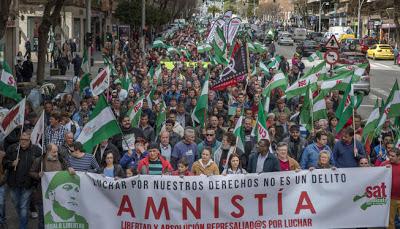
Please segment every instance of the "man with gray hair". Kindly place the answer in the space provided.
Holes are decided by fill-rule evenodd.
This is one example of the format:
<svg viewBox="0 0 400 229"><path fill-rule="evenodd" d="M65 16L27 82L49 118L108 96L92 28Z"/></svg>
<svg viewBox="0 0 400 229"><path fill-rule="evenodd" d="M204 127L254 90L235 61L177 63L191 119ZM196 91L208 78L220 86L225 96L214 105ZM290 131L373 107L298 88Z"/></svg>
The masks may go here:
<svg viewBox="0 0 400 229"><path fill-rule="evenodd" d="M66 132L64 136L65 138L65 140L63 144L59 146L58 145L59 151L60 156L64 158L65 159L67 159L70 154L75 150L74 147L74 134L71 132Z"/></svg>
<svg viewBox="0 0 400 229"><path fill-rule="evenodd" d="M59 149L56 144L51 143L46 146L46 153L40 157L36 158L30 170L29 175L31 178L35 180L40 184L41 177L43 176L44 172L51 172L58 171L67 170L68 166L67 165L67 161L63 157L59 155ZM38 222L38 228L44 228L43 202L42 198L34 198L31 200L35 200L35 204L38 208L39 215ZM42 192L41 185L36 185L36 190L42 197Z"/></svg>
<svg viewBox="0 0 400 229"><path fill-rule="evenodd" d="M189 163L189 169L190 171L192 165L197 159L198 152L197 151L197 146L195 143L195 130L191 127L187 127L184 132L184 136L183 140L179 141L174 147L171 156L171 163L174 169L177 169L177 165L179 160L184 157L186 158Z"/></svg>

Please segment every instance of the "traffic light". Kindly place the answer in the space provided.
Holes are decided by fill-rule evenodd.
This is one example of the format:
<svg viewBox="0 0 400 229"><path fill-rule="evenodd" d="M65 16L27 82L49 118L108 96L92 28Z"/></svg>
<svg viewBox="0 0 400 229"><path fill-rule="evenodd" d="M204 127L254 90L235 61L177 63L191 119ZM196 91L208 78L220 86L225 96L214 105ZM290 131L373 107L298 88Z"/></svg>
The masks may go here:
<svg viewBox="0 0 400 229"><path fill-rule="evenodd" d="M112 39L112 34L109 32L107 32L106 35L106 41L108 42L112 42L113 38Z"/></svg>
<svg viewBox="0 0 400 229"><path fill-rule="evenodd" d="M92 46L93 38L93 34L88 32L87 31L86 36L85 43L87 47L88 47Z"/></svg>

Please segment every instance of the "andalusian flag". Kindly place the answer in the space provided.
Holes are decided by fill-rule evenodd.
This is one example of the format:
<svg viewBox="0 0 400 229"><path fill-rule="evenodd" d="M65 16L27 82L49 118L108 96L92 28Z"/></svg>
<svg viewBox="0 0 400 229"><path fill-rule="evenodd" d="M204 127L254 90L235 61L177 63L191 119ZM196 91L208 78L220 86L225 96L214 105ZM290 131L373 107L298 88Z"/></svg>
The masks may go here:
<svg viewBox="0 0 400 229"><path fill-rule="evenodd" d="M304 101L301 107L300 116L300 124L304 125L308 131L311 131L313 126L313 112L312 114L313 106L313 100L311 86L309 83L306 87L306 93L304 99Z"/></svg>
<svg viewBox="0 0 400 229"><path fill-rule="evenodd" d="M197 52L200 53L204 53L210 51L212 49L211 45L207 44L200 44L202 45L198 45L197 48Z"/></svg>
<svg viewBox="0 0 400 229"><path fill-rule="evenodd" d="M327 119L326 104L325 99L323 94L319 94L315 99L314 97L313 104L313 118L314 120Z"/></svg>
<svg viewBox="0 0 400 229"><path fill-rule="evenodd" d="M253 44L255 48L258 53L263 53L267 51L268 50L266 46L265 45L260 43L261 42L255 41Z"/></svg>
<svg viewBox="0 0 400 229"><path fill-rule="evenodd" d="M398 86L397 79L392 89L386 102L384 106L384 109L380 117L380 119L377 126L377 131L380 131L383 125L388 118L390 118L389 115L390 114L394 115L398 116L398 114L395 114L396 111L392 113L391 108L392 110L392 104L395 102L397 102L397 98L395 98L395 95L398 96L399 87ZM397 105L396 103L396 107L397 109ZM394 117L396 116L392 116Z"/></svg>
<svg viewBox="0 0 400 229"><path fill-rule="evenodd" d="M388 116L389 118L398 117L400 116L400 92L398 88L397 81L396 79L395 85L397 85L397 87L395 91L393 93L393 98L389 113L388 112Z"/></svg>
<svg viewBox="0 0 400 229"><path fill-rule="evenodd" d="M316 60L322 60L324 59L321 52L317 50L316 52L311 54L307 59L308 59L308 61L312 62Z"/></svg>
<svg viewBox="0 0 400 229"><path fill-rule="evenodd" d="M243 111L240 117L237 121L233 132L237 139L236 143L237 141L236 147L243 151L244 153L244 129L242 124L244 119L243 115Z"/></svg>
<svg viewBox="0 0 400 229"><path fill-rule="evenodd" d="M133 127L137 127L139 126L140 116L141 118L143 104L144 96L142 96L138 98L138 99L135 103L132 108L129 109L128 114L129 117L131 121L131 126Z"/></svg>
<svg viewBox="0 0 400 229"><path fill-rule="evenodd" d="M0 88L0 94L4 96L12 99L16 101L20 101L22 99L20 95L17 92L17 86L16 81L12 75L12 71L10 67L7 63L5 59L4 58L3 64L3 68L1 73Z"/></svg>
<svg viewBox="0 0 400 229"><path fill-rule="evenodd" d="M268 67L261 61L259 63L259 68L267 75L271 74L269 72L269 71Z"/></svg>
<svg viewBox="0 0 400 229"><path fill-rule="evenodd" d="M282 90L286 90L287 84L288 86L287 78L283 72L281 71L278 72L278 73L274 75L272 79L270 80L268 84L265 88L263 92L263 96L265 96L269 95L272 90L276 88L281 88Z"/></svg>
<svg viewBox="0 0 400 229"><path fill-rule="evenodd" d="M80 91L81 95L86 89L90 88L90 81L91 83L89 67L88 52L87 48L85 47L84 49L83 58L81 66L82 72L83 70L83 75L80 79L79 83Z"/></svg>
<svg viewBox="0 0 400 229"><path fill-rule="evenodd" d="M322 81L320 88L322 93L325 95L326 95L332 90L334 90L345 91L352 78L353 78L353 82L356 81L357 81L356 76L354 76L354 72L352 71L345 71L347 72L343 72L335 77Z"/></svg>
<svg viewBox="0 0 400 229"><path fill-rule="evenodd" d="M165 48L166 46L162 40L155 40L152 45L152 48Z"/></svg>
<svg viewBox="0 0 400 229"><path fill-rule="evenodd" d="M111 109L108 105L105 96L101 95L91 115L89 121L83 128L77 140L76 141L83 144L83 148L86 153L92 153L93 148L98 144L107 139L121 133L118 123Z"/></svg>
<svg viewBox="0 0 400 229"><path fill-rule="evenodd" d="M336 127L336 131L339 132L345 125L351 116L352 116L354 107L354 92L353 90L352 79L349 84L338 107L336 111L336 116L338 119L338 123Z"/></svg>
<svg viewBox="0 0 400 229"><path fill-rule="evenodd" d="M267 126L266 125L266 119L264 113L264 108L262 103L260 99L258 106L258 113L256 125L255 130L255 135L258 143L261 139L266 139L270 140L270 139Z"/></svg>
<svg viewBox="0 0 400 229"><path fill-rule="evenodd" d="M203 85L200 97L199 97L196 105L191 116L193 120L194 121L198 123L203 127L204 127L206 118L206 114L208 109L208 101L209 81L209 72L207 72L205 81Z"/></svg>
<svg viewBox="0 0 400 229"><path fill-rule="evenodd" d="M376 101L375 106L373 110L370 114L368 118L364 128L363 129L363 139L365 139L370 135L374 133L379 121L380 114L380 110L378 100L377 98Z"/></svg>

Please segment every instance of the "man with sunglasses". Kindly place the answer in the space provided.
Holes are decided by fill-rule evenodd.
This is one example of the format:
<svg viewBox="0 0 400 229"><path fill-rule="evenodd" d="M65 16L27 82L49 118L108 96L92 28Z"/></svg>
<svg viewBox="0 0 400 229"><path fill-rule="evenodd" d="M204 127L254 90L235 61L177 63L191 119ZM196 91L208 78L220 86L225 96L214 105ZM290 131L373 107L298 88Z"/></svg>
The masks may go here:
<svg viewBox="0 0 400 229"><path fill-rule="evenodd" d="M26 132L23 132L20 137L19 142L12 145L7 149L3 164L6 170L8 170L7 183L10 189L11 197L17 211L19 219L19 228L27 228L28 224L29 203L32 193L33 181L29 174L31 166L36 158L41 156L41 149L36 145L32 145L30 141L30 133Z"/></svg>
<svg viewBox="0 0 400 229"><path fill-rule="evenodd" d="M216 139L216 132L213 128L209 127L206 130L205 136L203 141L198 144L198 152L199 154L198 156L200 159L201 155L200 155L204 148L205 147L210 147L212 150L211 154L212 158L217 149L221 146L221 142L217 140Z"/></svg>

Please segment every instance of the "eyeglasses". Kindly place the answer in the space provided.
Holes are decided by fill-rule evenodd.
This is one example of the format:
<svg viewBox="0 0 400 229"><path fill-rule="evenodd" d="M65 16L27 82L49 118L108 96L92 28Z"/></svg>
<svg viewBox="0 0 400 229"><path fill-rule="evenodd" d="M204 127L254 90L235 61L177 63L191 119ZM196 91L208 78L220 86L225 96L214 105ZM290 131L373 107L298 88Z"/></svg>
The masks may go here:
<svg viewBox="0 0 400 229"><path fill-rule="evenodd" d="M206 134L206 136L214 136L216 134Z"/></svg>

